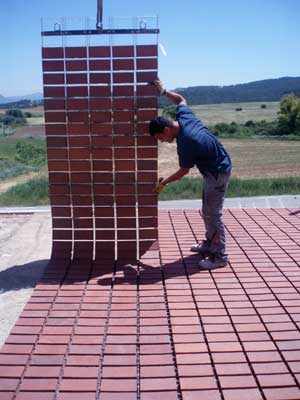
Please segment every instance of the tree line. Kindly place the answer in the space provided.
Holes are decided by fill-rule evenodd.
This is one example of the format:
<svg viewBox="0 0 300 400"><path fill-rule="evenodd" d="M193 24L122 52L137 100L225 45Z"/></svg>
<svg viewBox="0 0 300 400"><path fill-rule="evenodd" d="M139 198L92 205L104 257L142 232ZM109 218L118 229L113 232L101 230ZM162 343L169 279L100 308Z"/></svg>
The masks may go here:
<svg viewBox="0 0 300 400"><path fill-rule="evenodd" d="M256 102L279 101L281 97L290 93L294 93L296 95L300 95L300 77L283 77L283 78L263 80L242 84L223 86L199 86L175 89L174 90L186 98L189 105L214 104L227 103ZM166 99L160 97L160 107L164 107L167 103Z"/></svg>

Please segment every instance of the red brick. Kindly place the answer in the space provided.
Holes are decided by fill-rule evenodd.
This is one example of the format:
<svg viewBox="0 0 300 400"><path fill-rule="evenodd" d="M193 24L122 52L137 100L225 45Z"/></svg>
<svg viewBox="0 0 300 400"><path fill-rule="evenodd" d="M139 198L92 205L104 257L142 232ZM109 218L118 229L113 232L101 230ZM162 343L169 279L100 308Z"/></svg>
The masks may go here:
<svg viewBox="0 0 300 400"><path fill-rule="evenodd" d="M66 63L66 71L86 71L87 69L87 61L85 60L67 60Z"/></svg>
<svg viewBox="0 0 300 400"><path fill-rule="evenodd" d="M112 107L112 102L111 98L102 98L98 99L94 98L96 99L90 99L90 109L93 110L110 110Z"/></svg>
<svg viewBox="0 0 300 400"><path fill-rule="evenodd" d="M113 76L113 82L116 83L134 83L134 75L133 71L132 73L124 72L126 73L114 73Z"/></svg>
<svg viewBox="0 0 300 400"><path fill-rule="evenodd" d="M64 71L64 62L63 60L59 61L44 60L42 63L43 69L43 71L47 72Z"/></svg>
<svg viewBox="0 0 300 400"><path fill-rule="evenodd" d="M49 99L44 101L44 107L45 111L54 110L65 110L65 108L66 104L64 100L53 99ZM48 127L48 131L49 133L49 129Z"/></svg>
<svg viewBox="0 0 300 400"><path fill-rule="evenodd" d="M19 392L17 395L15 400L52 400L55 394L55 392Z"/></svg>
<svg viewBox="0 0 300 400"><path fill-rule="evenodd" d="M31 345L13 344L6 344L2 347L1 351L3 354L22 355L30 354L33 348L33 346Z"/></svg>
<svg viewBox="0 0 300 400"><path fill-rule="evenodd" d="M119 135L126 135L133 134L134 130L134 125L129 123L117 123L113 125L114 130L114 134Z"/></svg>
<svg viewBox="0 0 300 400"><path fill-rule="evenodd" d="M181 377L180 380L180 385L182 390L194 390L217 389L217 384L215 378L212 376L208 376L206 377L196 377L198 378L192 377Z"/></svg>
<svg viewBox="0 0 300 400"><path fill-rule="evenodd" d="M73 123L82 122L87 123L89 119L89 115L88 112L84 112L76 111L74 112L69 112L67 113L68 123Z"/></svg>
<svg viewBox="0 0 300 400"><path fill-rule="evenodd" d="M89 69L92 71L110 71L111 67L110 66L110 60L89 60Z"/></svg>
<svg viewBox="0 0 300 400"><path fill-rule="evenodd" d="M44 87L44 97L64 97L65 95L65 87L63 86L47 86L49 87Z"/></svg>
<svg viewBox="0 0 300 400"><path fill-rule="evenodd" d="M215 390L203 390L199 391L197 390L193 391L189 391L187 390L182 392L183 400L199 400L197 399L201 398L201 400L219 400L221 399L219 391Z"/></svg>
<svg viewBox="0 0 300 400"><path fill-rule="evenodd" d="M300 397L300 389L294 386L295 387L280 388L276 388L264 389L263 391L267 399L278 400L287 400L285 399L294 400L298 400Z"/></svg>
<svg viewBox="0 0 300 400"><path fill-rule="evenodd" d="M121 97L128 96L134 96L134 86L128 85L124 85L120 86L114 86L113 89L113 96L123 96Z"/></svg>
<svg viewBox="0 0 300 400"><path fill-rule="evenodd" d="M52 122L66 122L66 116L65 112L62 112L56 111L54 112L45 112L44 114L45 118L45 122L47 123Z"/></svg>
<svg viewBox="0 0 300 400"><path fill-rule="evenodd" d="M111 82L111 77L109 73L91 73L90 76L90 83L93 84L110 84Z"/></svg>
<svg viewBox="0 0 300 400"><path fill-rule="evenodd" d="M119 109L124 110L129 109L134 109L135 107L135 103L133 98L113 98L113 109L115 110ZM124 61L123 59L122 61Z"/></svg>
<svg viewBox="0 0 300 400"><path fill-rule="evenodd" d="M149 121L153 119L153 118L157 116L157 110L138 110L137 115L137 117L140 122L145 121Z"/></svg>
<svg viewBox="0 0 300 400"><path fill-rule="evenodd" d="M43 47L42 50L42 57L48 59L55 58L62 58L64 57L63 52L63 48L61 47Z"/></svg>
<svg viewBox="0 0 300 400"><path fill-rule="evenodd" d="M21 391L55 391L57 385L58 379L48 378L37 378L33 379L29 378L25 378L22 382L20 388Z"/></svg>
<svg viewBox="0 0 300 400"><path fill-rule="evenodd" d="M97 379L99 372L99 368L97 367L89 367L85 366L79 367L68 367L68 366L64 368L64 378L73 378L71 379L78 378L83 379L89 378L93 378Z"/></svg>
<svg viewBox="0 0 300 400"><path fill-rule="evenodd" d="M141 391L143 392L147 391L152 393L157 391L170 390L176 390L177 386L175 377L171 377L169 378L165 377L153 378L154 377L147 379L146 378L142 378L140 382L141 387Z"/></svg>
<svg viewBox="0 0 300 400"><path fill-rule="evenodd" d="M110 97L111 95L111 90L110 86L90 86L90 96L93 97Z"/></svg>
<svg viewBox="0 0 300 400"><path fill-rule="evenodd" d="M65 89L67 89L67 97L87 97L88 95L88 90L87 86L69 86Z"/></svg>
<svg viewBox="0 0 300 400"><path fill-rule="evenodd" d="M158 53L158 49L156 45L139 45L137 46L136 47L137 57L156 57Z"/></svg>
<svg viewBox="0 0 300 400"><path fill-rule="evenodd" d="M90 46L89 49L89 57L92 58L109 58L111 53L110 48L110 46Z"/></svg>
<svg viewBox="0 0 300 400"><path fill-rule="evenodd" d="M136 390L137 386L137 384L136 379L121 379L116 377L112 379L104 378L103 378L101 382L101 392L132 392Z"/></svg>
<svg viewBox="0 0 300 400"><path fill-rule="evenodd" d="M94 135L101 135L108 136L112 134L112 124L108 123L102 124L95 124L97 123L90 125L91 131L91 133Z"/></svg>
<svg viewBox="0 0 300 400"><path fill-rule="evenodd" d="M137 61L137 70L156 70L158 67L158 62L157 58L137 58L136 63Z"/></svg>
<svg viewBox="0 0 300 400"><path fill-rule="evenodd" d="M137 96L154 96L156 93L156 89L153 85L147 84L141 84L143 85L138 85L137 88L136 92Z"/></svg>
<svg viewBox="0 0 300 400"><path fill-rule="evenodd" d="M87 56L87 51L86 47L66 47L65 50L66 58L86 58Z"/></svg>
<svg viewBox="0 0 300 400"><path fill-rule="evenodd" d="M114 120L114 122L126 122L133 123L134 121L135 116L134 111L115 111L113 116Z"/></svg>
<svg viewBox="0 0 300 400"><path fill-rule="evenodd" d="M136 400L136 391L132 392L105 392L101 393L101 400L121 400L119 399L126 400Z"/></svg>
<svg viewBox="0 0 300 400"><path fill-rule="evenodd" d="M55 136L59 135L63 136L66 135L66 125L64 124L53 124L49 125L46 125L45 127L45 131L47 136L55 135ZM63 137L62 138L58 138L54 137L55 138L49 138L48 136L47 140L48 146L49 148L49 139L50 141L50 142L56 139L60 140L59 145L58 143L57 147L63 146L61 147L66 146L67 142L67 139ZM56 104L57 99L53 100Z"/></svg>
<svg viewBox="0 0 300 400"><path fill-rule="evenodd" d="M67 74L66 77L66 84L87 84L87 74L85 73L73 73L71 74ZM54 83L56 83L55 81Z"/></svg>
<svg viewBox="0 0 300 400"><path fill-rule="evenodd" d="M292 386L296 383L295 382L292 376L288 374L284 374L276 375L272 374L264 375L266 374L262 375L257 375L258 380L261 386L264 387L273 387L280 386L278 387ZM266 372L270 373L270 371L268 370L264 372Z"/></svg>
<svg viewBox="0 0 300 400"><path fill-rule="evenodd" d="M95 392L96 390L97 383L97 379L78 379L80 380L74 379L69 379L63 378L60 385L60 390L62 391L75 392Z"/></svg>
<svg viewBox="0 0 300 400"><path fill-rule="evenodd" d="M137 97L137 101L136 99L138 109L139 108L147 108L156 109L157 107L157 97ZM150 139L154 142L155 141L156 143L156 139L152 137L149 136L148 139Z"/></svg>
<svg viewBox="0 0 300 400"><path fill-rule="evenodd" d="M29 366L26 370L25 374L25 378L59 378L60 373L61 369L61 366Z"/></svg>
<svg viewBox="0 0 300 400"><path fill-rule="evenodd" d="M115 377L124 378L136 378L137 373L137 369L136 366L125 366L120 367L116 366L117 367L110 366L106 366L103 370L103 378L117 378Z"/></svg>
<svg viewBox="0 0 300 400"><path fill-rule="evenodd" d="M238 375L236 376L219 376L221 386L223 389L232 388L249 388L253 387L253 388L257 386L254 377L251 375Z"/></svg>
<svg viewBox="0 0 300 400"><path fill-rule="evenodd" d="M132 46L113 46L112 49L112 56L115 57L134 57L134 47Z"/></svg>
<svg viewBox="0 0 300 400"><path fill-rule="evenodd" d="M12 366L4 365L6 366L2 365L0 367L0 377L3 378L19 378L21 377L24 370L24 366L18 366L14 365ZM1 363L1 358L0 361Z"/></svg>
<svg viewBox="0 0 300 400"><path fill-rule="evenodd" d="M223 390L224 398L226 400L240 400L241 398L244 400L263 400L263 398L258 389L254 388L247 388L247 390L243 389L233 389Z"/></svg>

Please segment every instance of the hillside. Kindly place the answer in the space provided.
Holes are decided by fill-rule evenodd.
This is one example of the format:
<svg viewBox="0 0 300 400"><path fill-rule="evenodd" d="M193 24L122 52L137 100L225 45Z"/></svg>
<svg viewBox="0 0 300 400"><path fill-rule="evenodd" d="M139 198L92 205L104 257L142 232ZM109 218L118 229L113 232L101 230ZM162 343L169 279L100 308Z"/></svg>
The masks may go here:
<svg viewBox="0 0 300 400"><path fill-rule="evenodd" d="M279 101L283 95L291 93L299 95L300 93L300 77L282 77L284 78L262 80L243 84L224 86L198 86L183 88L178 88L174 90L183 95L187 100L190 105L203 104L237 103L242 102L250 102ZM163 106L169 103L164 99L160 99L160 105Z"/></svg>

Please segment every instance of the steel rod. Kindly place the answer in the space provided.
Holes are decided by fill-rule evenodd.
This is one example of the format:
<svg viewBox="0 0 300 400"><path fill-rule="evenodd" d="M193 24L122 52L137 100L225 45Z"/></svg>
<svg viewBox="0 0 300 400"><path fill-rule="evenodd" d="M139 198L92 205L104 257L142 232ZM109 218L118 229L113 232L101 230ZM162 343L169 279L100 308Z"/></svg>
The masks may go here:
<svg viewBox="0 0 300 400"><path fill-rule="evenodd" d="M42 37L43 36L52 36L83 35L88 35L111 34L157 34L160 32L159 29L100 29L92 30L94 29L90 30L63 30L45 31L41 32Z"/></svg>
<svg viewBox="0 0 300 400"><path fill-rule="evenodd" d="M103 16L103 0L98 0L97 15L97 19L96 28L102 30L103 28L103 22L102 24Z"/></svg>

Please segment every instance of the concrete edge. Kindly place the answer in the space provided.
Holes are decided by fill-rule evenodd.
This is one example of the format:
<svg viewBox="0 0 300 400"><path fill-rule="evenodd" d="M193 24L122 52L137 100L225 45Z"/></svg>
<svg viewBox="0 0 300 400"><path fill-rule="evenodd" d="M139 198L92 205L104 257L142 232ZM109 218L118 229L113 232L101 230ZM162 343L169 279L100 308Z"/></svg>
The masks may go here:
<svg viewBox="0 0 300 400"><path fill-rule="evenodd" d="M233 198L226 198L224 204L224 208L300 208L300 194L298 195L265 196L257 197ZM191 200L182 200L160 201L158 203L159 208L164 209L199 209L202 205L202 201L193 199ZM52 207L48 206L37 206L35 207L4 207L0 208L0 214L22 214L45 213L49 213Z"/></svg>

